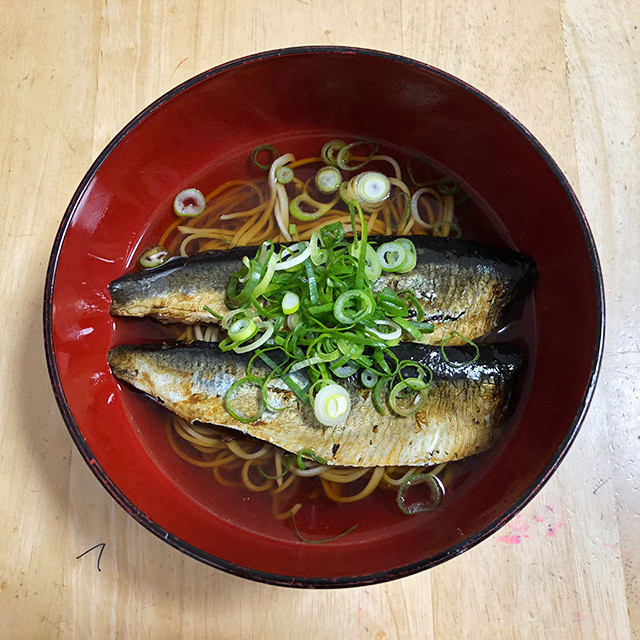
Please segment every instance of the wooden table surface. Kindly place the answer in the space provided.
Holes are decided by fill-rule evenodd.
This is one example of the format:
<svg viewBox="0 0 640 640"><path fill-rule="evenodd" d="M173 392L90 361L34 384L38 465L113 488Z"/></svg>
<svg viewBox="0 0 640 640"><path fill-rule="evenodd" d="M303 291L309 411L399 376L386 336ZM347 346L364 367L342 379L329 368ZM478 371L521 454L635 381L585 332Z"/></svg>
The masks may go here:
<svg viewBox="0 0 640 640"><path fill-rule="evenodd" d="M0 638L258 638L419 639L640 638L640 491L640 319L640 135L640 2L631 0L475 0L471 3L457 0L130 0L30 0L2 3L0 135L2 230L0 285ZM212 66L257 51L302 44L346 44L396 52L433 64L473 84L509 109L550 151L578 193L597 242L604 273L607 302L607 334L604 360L594 401L579 436L558 472L524 511L486 542L428 572L382 585L333 591L294 590L252 583L211 569L170 548L127 516L100 485L73 446L50 390L42 342L41 311L45 269L57 227L77 184L101 149L145 105L182 81ZM77 560L80 553L104 541L99 572L96 550Z"/></svg>

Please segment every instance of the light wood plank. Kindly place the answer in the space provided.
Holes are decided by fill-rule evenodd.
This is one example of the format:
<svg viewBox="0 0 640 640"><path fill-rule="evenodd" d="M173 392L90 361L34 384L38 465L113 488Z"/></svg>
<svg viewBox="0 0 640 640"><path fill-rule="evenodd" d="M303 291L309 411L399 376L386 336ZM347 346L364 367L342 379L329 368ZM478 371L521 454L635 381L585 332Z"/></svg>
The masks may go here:
<svg viewBox="0 0 640 640"><path fill-rule="evenodd" d="M638 79L640 9L634 1L544 0L531 6L509 0L466 2L307 0L188 0L179 4L166 0L67 0L63 10L51 0L4 6L0 74L5 98L0 102L1 232L9 242L1 247L0 322L3 349L0 366L0 638L185 637L255 638L308 636L387 640L394 638L640 638L637 538L640 529L638 347L639 204ZM130 519L107 495L73 448L51 395L42 351L40 309L44 271L57 225L75 188L95 156L134 115L161 94L200 71L254 51L308 43L356 45L396 52L434 64L477 86L506 107L545 144L578 191L599 247L607 286L609 327L604 368L589 418L559 472L521 514L488 541L432 571L384 585L338 591L298 591L253 584L206 567L174 551ZM97 549L76 561L77 555L102 542L106 543L98 572Z"/></svg>

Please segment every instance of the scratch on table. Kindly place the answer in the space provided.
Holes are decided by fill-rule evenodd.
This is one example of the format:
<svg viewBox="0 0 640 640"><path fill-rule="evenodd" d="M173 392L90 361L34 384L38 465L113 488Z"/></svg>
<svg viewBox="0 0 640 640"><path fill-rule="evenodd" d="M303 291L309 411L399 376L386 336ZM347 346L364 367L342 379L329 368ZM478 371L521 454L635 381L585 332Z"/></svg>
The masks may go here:
<svg viewBox="0 0 640 640"><path fill-rule="evenodd" d="M611 476L608 477L608 478L598 484L596 488L592 491L593 495L595 495L599 489L607 483L611 478Z"/></svg>
<svg viewBox="0 0 640 640"><path fill-rule="evenodd" d="M174 70L173 73L175 73L182 64L187 60L188 60L189 56L187 56L182 60L180 61Z"/></svg>

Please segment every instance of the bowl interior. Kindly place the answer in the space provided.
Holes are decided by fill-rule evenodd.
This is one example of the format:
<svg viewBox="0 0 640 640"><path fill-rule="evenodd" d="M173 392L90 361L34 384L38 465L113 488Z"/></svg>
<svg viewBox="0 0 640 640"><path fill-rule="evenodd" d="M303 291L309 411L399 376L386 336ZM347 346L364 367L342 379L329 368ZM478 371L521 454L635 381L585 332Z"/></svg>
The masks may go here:
<svg viewBox="0 0 640 640"><path fill-rule="evenodd" d="M56 393L72 436L98 476L115 498L148 528L191 555L237 574L282 584L347 585L390 579L424 568L469 547L489 533L525 503L550 474L572 440L591 393L600 351L602 327L601 283L593 244L576 200L553 161L518 123L484 96L435 69L394 56L356 50L309 48L254 56L207 72L161 98L125 128L94 164L73 199L58 236L50 268L45 312L48 354ZM248 173L247 154L265 142L300 153L317 151L319 140L360 135L376 138L424 154L469 185L498 238L535 257L541 272L529 312L530 364L525 396L503 440L461 479L455 497L434 514L410 517L398 513L390 500L380 500L373 509L361 505L312 508L300 523L318 537L334 535L354 523L361 525L353 533L328 544L308 545L293 536L290 525L271 519L269 504L262 497L219 486L210 476L178 459L166 444L161 410L117 383L107 367L106 352L116 343L162 338L152 321L117 321L110 317L107 284L127 270L138 247L148 242L170 217L170 204L177 192L206 178L223 180Z"/></svg>

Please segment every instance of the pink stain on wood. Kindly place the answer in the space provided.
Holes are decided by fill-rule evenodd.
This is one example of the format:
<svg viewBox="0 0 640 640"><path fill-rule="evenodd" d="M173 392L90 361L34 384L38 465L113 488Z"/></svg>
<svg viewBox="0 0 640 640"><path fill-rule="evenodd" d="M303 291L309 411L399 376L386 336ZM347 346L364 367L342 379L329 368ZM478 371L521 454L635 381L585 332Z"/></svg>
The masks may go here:
<svg viewBox="0 0 640 640"><path fill-rule="evenodd" d="M521 513L514 517L507 530L507 534L497 538L498 541L505 544L519 544L525 539L529 537L528 532L532 523ZM546 515L534 514L532 517L533 521L540 524L544 524L546 528L544 535L549 538L554 537L563 525L563 521L551 522L547 521L552 517L549 515L554 513L554 508L549 505L545 505Z"/></svg>
<svg viewBox="0 0 640 640"><path fill-rule="evenodd" d="M522 540L522 536L515 534L508 534L498 538L497 541L506 544L520 544ZM523 537L528 537L527 535Z"/></svg>

